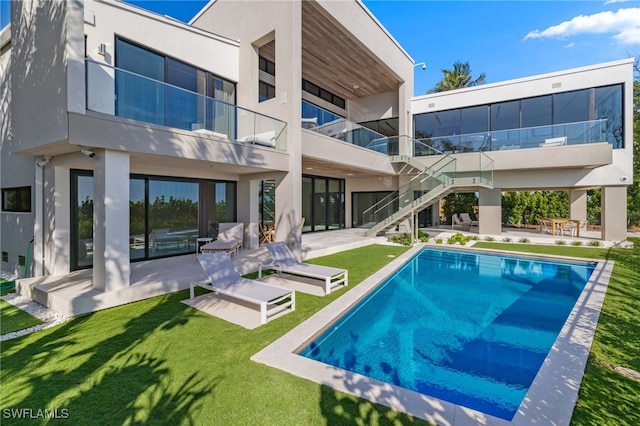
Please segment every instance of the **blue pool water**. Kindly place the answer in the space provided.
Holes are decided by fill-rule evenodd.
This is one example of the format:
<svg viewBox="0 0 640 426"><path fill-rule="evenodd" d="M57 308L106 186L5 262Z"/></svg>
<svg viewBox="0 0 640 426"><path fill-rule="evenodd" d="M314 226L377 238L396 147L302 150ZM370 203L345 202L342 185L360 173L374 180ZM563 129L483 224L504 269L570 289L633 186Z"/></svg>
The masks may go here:
<svg viewBox="0 0 640 426"><path fill-rule="evenodd" d="M562 262L491 254L481 254L450 250L424 249L301 351L300 355L325 363L505 419L512 419L592 272L596 264Z"/></svg>

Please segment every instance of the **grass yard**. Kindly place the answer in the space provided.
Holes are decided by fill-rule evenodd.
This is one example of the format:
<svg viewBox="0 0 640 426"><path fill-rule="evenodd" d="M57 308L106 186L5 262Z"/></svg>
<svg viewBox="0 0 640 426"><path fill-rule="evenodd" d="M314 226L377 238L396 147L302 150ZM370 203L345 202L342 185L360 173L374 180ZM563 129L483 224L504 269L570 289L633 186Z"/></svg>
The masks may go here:
<svg viewBox="0 0 640 426"><path fill-rule="evenodd" d="M2 343L0 408L68 409L68 424L249 425L374 424L426 424L408 416L251 361L250 357L371 274L405 251L405 247L370 246L314 260L314 263L349 268L350 286L324 297L296 293L297 310L254 330L247 330L200 312L179 302L188 297L188 290L88 315L31 335ZM2 419L3 424L33 424L33 420Z"/></svg>
<svg viewBox="0 0 640 426"><path fill-rule="evenodd" d="M589 357L571 424L576 426L609 425L640 425L640 382L623 377L612 369L620 365L640 372L640 238L633 238L635 249L611 249L532 245L528 244L476 243L475 247L502 249L525 252L611 260L615 262L612 277L610 281Z"/></svg>
<svg viewBox="0 0 640 426"><path fill-rule="evenodd" d="M297 310L254 330L247 330L207 315L179 302L189 296L187 290L78 318L44 331L2 343L0 408L67 409L70 424L168 424L257 425L426 424L409 416L250 361L251 356L345 292L349 287L321 298L297 292ZM596 249L561 246L537 246L525 244L476 243L482 247L615 260L616 264L603 309L573 419L572 425L640 425L640 384L615 373L612 368L618 365L640 370L640 239L635 239L636 249ZM358 283L404 251L404 247L370 246L316 259L312 262L349 269L350 287ZM3 418L3 424L17 424L22 422ZM33 420L23 420L23 424L33 424Z"/></svg>
<svg viewBox="0 0 640 426"><path fill-rule="evenodd" d="M3 300L0 300L0 334L4 334L13 332L44 323L37 318L15 307L9 303Z"/></svg>

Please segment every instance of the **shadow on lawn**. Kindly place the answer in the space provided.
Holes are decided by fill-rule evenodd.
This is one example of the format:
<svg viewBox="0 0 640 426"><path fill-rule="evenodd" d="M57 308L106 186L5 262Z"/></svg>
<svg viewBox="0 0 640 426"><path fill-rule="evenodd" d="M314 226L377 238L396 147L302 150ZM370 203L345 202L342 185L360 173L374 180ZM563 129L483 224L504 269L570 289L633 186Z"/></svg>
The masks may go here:
<svg viewBox="0 0 640 426"><path fill-rule="evenodd" d="M373 425L378 424L429 425L430 423L403 413L395 411L385 406L360 398L337 391L326 385L321 385L320 405L321 411L328 425L339 425L362 424ZM384 400L398 404L402 398L397 392L388 389L380 390L371 386L368 380L358 381L343 377L344 382L351 393L362 395L375 395L377 400ZM426 400L424 406L429 406ZM437 407L430 407L437 411ZM436 414L435 418L441 417Z"/></svg>
<svg viewBox="0 0 640 426"><path fill-rule="evenodd" d="M89 423L132 424L155 422L165 424L196 423L192 416L202 398L211 395L221 379L194 372L177 384L170 368L175 368L163 353L178 342L167 341L163 332L183 325L190 320L186 306L175 302L184 296L183 292L158 299L157 303L141 312L129 306L120 308L119 316L100 313L74 319L37 338L35 334L27 344L21 339L3 342L2 373L3 388L0 406L4 409L68 409L68 421L77 424ZM142 344L149 345L148 340L154 340L158 351L151 353L137 347ZM25 423L34 420L24 419Z"/></svg>

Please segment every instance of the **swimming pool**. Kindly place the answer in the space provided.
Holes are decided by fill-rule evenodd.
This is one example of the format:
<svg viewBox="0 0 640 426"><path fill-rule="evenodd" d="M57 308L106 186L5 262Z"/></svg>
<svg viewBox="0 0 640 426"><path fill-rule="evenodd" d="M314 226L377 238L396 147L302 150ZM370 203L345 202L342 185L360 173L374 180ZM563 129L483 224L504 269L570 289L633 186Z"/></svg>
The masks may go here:
<svg viewBox="0 0 640 426"><path fill-rule="evenodd" d="M449 250L423 249L298 353L302 356L507 420L513 417L595 267L592 263L581 263Z"/></svg>

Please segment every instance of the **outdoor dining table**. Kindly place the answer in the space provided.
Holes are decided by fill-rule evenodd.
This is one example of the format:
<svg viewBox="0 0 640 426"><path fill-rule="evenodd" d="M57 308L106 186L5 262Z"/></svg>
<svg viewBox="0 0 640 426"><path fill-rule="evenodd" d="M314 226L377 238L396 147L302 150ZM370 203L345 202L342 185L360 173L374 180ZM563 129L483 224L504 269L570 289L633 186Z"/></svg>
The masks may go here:
<svg viewBox="0 0 640 426"><path fill-rule="evenodd" d="M580 222L579 220L564 218L545 218L542 220L546 220L552 223L552 235L556 236L556 230L562 229L563 225L568 222L572 222L575 223L576 229L576 237L579 237L580 227Z"/></svg>

